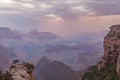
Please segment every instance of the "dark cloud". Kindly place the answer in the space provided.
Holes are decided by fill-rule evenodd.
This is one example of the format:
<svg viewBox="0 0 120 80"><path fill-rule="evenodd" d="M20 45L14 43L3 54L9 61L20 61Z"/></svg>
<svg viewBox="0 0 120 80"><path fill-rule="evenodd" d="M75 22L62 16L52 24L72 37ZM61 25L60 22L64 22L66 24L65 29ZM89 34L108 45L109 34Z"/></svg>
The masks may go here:
<svg viewBox="0 0 120 80"><path fill-rule="evenodd" d="M53 0L36 0L33 2L37 3L38 2L42 2L47 4L52 5L52 7L46 11L42 12L40 11L39 10L41 9L38 9L38 13L39 15L39 11L41 13L45 13L45 15L50 13L55 14L59 16L64 19L75 19L81 16L90 16L92 12L93 13L95 13L91 15L93 16L99 16L114 15L120 15L120 9L119 11L120 7L120 4L119 6L120 0L113 0L115 1L111 0L98 0L100 1L96 0L79 0L80 1L76 3L72 0L70 0L69 1L69 3L67 3L67 0L66 1L60 0L55 0L57 1ZM76 11L75 11L71 8L76 6L79 6L84 7L85 11L80 11L82 10ZM75 0L77 1L78 1L78 0ZM39 5L38 3L37 5ZM70 2L71 1L71 4Z"/></svg>
<svg viewBox="0 0 120 80"><path fill-rule="evenodd" d="M100 1L96 0L64 0L66 1L62 0L13 0L17 2L17 4L12 8L11 6L9 9L9 6L4 8L5 7L0 7L0 10L8 10L8 9L19 11L26 14L26 13L31 14L32 12L32 14L36 15L37 14L39 16L44 16L48 14L52 14L51 13L59 16L64 19L75 19L79 17L80 16L87 16L93 12L96 14L92 15L93 16L97 16L112 15L119 15L120 13L120 4L119 6L120 0L98 0ZM72 9L74 8L71 8L76 6L79 6L84 7L85 10L83 12L82 10L76 11ZM26 10L29 8L22 7L26 5L26 2L28 6L28 4L31 4L35 7L32 9ZM51 5L53 7L47 8L44 9L45 5L46 7L47 5ZM42 7L39 6L42 5ZM20 5L21 3L21 7ZM29 11L30 13L28 13ZM16 6L18 7L15 7Z"/></svg>
<svg viewBox="0 0 120 80"><path fill-rule="evenodd" d="M70 19L68 20L72 19L75 19L79 17L80 16L82 16L86 14L86 13L81 11L77 11L73 10L73 7L82 5L79 3L68 3L64 1L58 0L57 2L57 0L56 1L56 3L54 3L55 0L50 0L50 1L51 2L52 2L51 5L52 3L52 7L49 9L48 9L46 13L51 13L57 15L63 19ZM49 1L49 0L45 0L46 1L43 0L42 1L46 3L47 2L49 2ZM39 1L40 1L40 0L39 0Z"/></svg>
<svg viewBox="0 0 120 80"><path fill-rule="evenodd" d="M112 15L120 15L120 9L119 11L120 8L120 4L119 6L120 0L113 0L115 1L111 0L98 0L100 1L96 0L94 0L92 1L86 2L86 8L90 10L91 12L95 12L95 15L98 16Z"/></svg>
<svg viewBox="0 0 120 80"><path fill-rule="evenodd" d="M76 18L81 14L77 12L74 12L71 7L73 6L70 4L58 4L60 5L55 5L53 6L55 7L51 8L51 12L54 14L58 15L63 18L66 19L72 19Z"/></svg>

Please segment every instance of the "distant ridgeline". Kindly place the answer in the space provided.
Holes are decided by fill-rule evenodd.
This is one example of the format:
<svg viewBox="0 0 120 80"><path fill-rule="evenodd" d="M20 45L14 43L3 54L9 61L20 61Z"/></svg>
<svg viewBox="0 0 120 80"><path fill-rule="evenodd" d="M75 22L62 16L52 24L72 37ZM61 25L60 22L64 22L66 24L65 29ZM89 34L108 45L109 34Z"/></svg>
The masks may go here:
<svg viewBox="0 0 120 80"><path fill-rule="evenodd" d="M31 64L23 62L24 63L19 62L19 60L14 60L8 71L4 72L6 73L1 73L0 71L0 80L33 80L32 73L32 72L34 68L35 67Z"/></svg>
<svg viewBox="0 0 120 80"><path fill-rule="evenodd" d="M104 41L104 55L102 57L101 61L95 66L89 68L86 72L81 78L81 80L120 80L120 25L113 25L115 26L111 26L110 29L109 33L105 36Z"/></svg>

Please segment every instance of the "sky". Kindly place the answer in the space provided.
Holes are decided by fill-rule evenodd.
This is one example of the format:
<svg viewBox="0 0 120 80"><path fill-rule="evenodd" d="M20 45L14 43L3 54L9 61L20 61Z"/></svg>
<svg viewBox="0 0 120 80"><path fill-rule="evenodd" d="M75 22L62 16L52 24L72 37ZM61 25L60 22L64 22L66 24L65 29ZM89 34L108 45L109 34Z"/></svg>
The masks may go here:
<svg viewBox="0 0 120 80"><path fill-rule="evenodd" d="M92 32L100 32L106 30L108 30L111 25L119 24L120 22L120 4L119 6L120 0L78 0L0 0L0 26L3 27L8 27L14 29L16 29L22 31L28 31L32 29L36 29L42 32L52 32L59 35L65 36L69 36L76 35L81 33Z"/></svg>

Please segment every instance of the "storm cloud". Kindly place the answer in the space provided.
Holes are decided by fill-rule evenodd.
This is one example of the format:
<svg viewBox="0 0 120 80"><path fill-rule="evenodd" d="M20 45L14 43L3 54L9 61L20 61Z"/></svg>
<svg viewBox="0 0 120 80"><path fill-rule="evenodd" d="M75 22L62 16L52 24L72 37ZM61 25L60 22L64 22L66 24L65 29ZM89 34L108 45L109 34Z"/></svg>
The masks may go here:
<svg viewBox="0 0 120 80"><path fill-rule="evenodd" d="M120 4L119 6L120 1L118 0L99 0L101 1L95 0L64 0L66 1L62 0L6 0L4 1L0 1L0 12L1 14L4 13L4 9L5 11L5 12L9 14L11 12L12 14L12 12L17 14L18 13L29 13L33 14L37 12L39 13L37 14L45 13L41 16L46 16L48 14L52 14L57 15L63 18L68 18L69 20L69 17L75 18L79 16L94 16L98 15L102 16L107 15L119 15L120 13L119 8L120 10Z"/></svg>

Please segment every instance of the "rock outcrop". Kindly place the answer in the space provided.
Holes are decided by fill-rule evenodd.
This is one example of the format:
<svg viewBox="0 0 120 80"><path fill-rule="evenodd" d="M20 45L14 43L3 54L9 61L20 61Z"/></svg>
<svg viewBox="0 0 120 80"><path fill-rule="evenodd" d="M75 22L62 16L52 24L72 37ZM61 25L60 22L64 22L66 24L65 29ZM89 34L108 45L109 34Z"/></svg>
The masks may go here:
<svg viewBox="0 0 120 80"><path fill-rule="evenodd" d="M8 72L11 76L13 80L33 80L32 76L32 72L34 67L32 64L26 63L22 62L24 63L21 63L17 60L15 60L11 66Z"/></svg>
<svg viewBox="0 0 120 80"><path fill-rule="evenodd" d="M100 67L104 67L110 64L117 63L117 69L116 67L117 73L120 73L120 57L117 56L120 56L120 25L115 25L110 27L110 31L107 35L106 37L105 35L104 42L104 54L101 61Z"/></svg>
<svg viewBox="0 0 120 80"><path fill-rule="evenodd" d="M102 57L101 61L96 65L89 68L87 72L85 72L85 73L81 78L81 80L120 80L120 25L114 25L110 27L110 29L109 33L105 36L104 41L104 55Z"/></svg>

